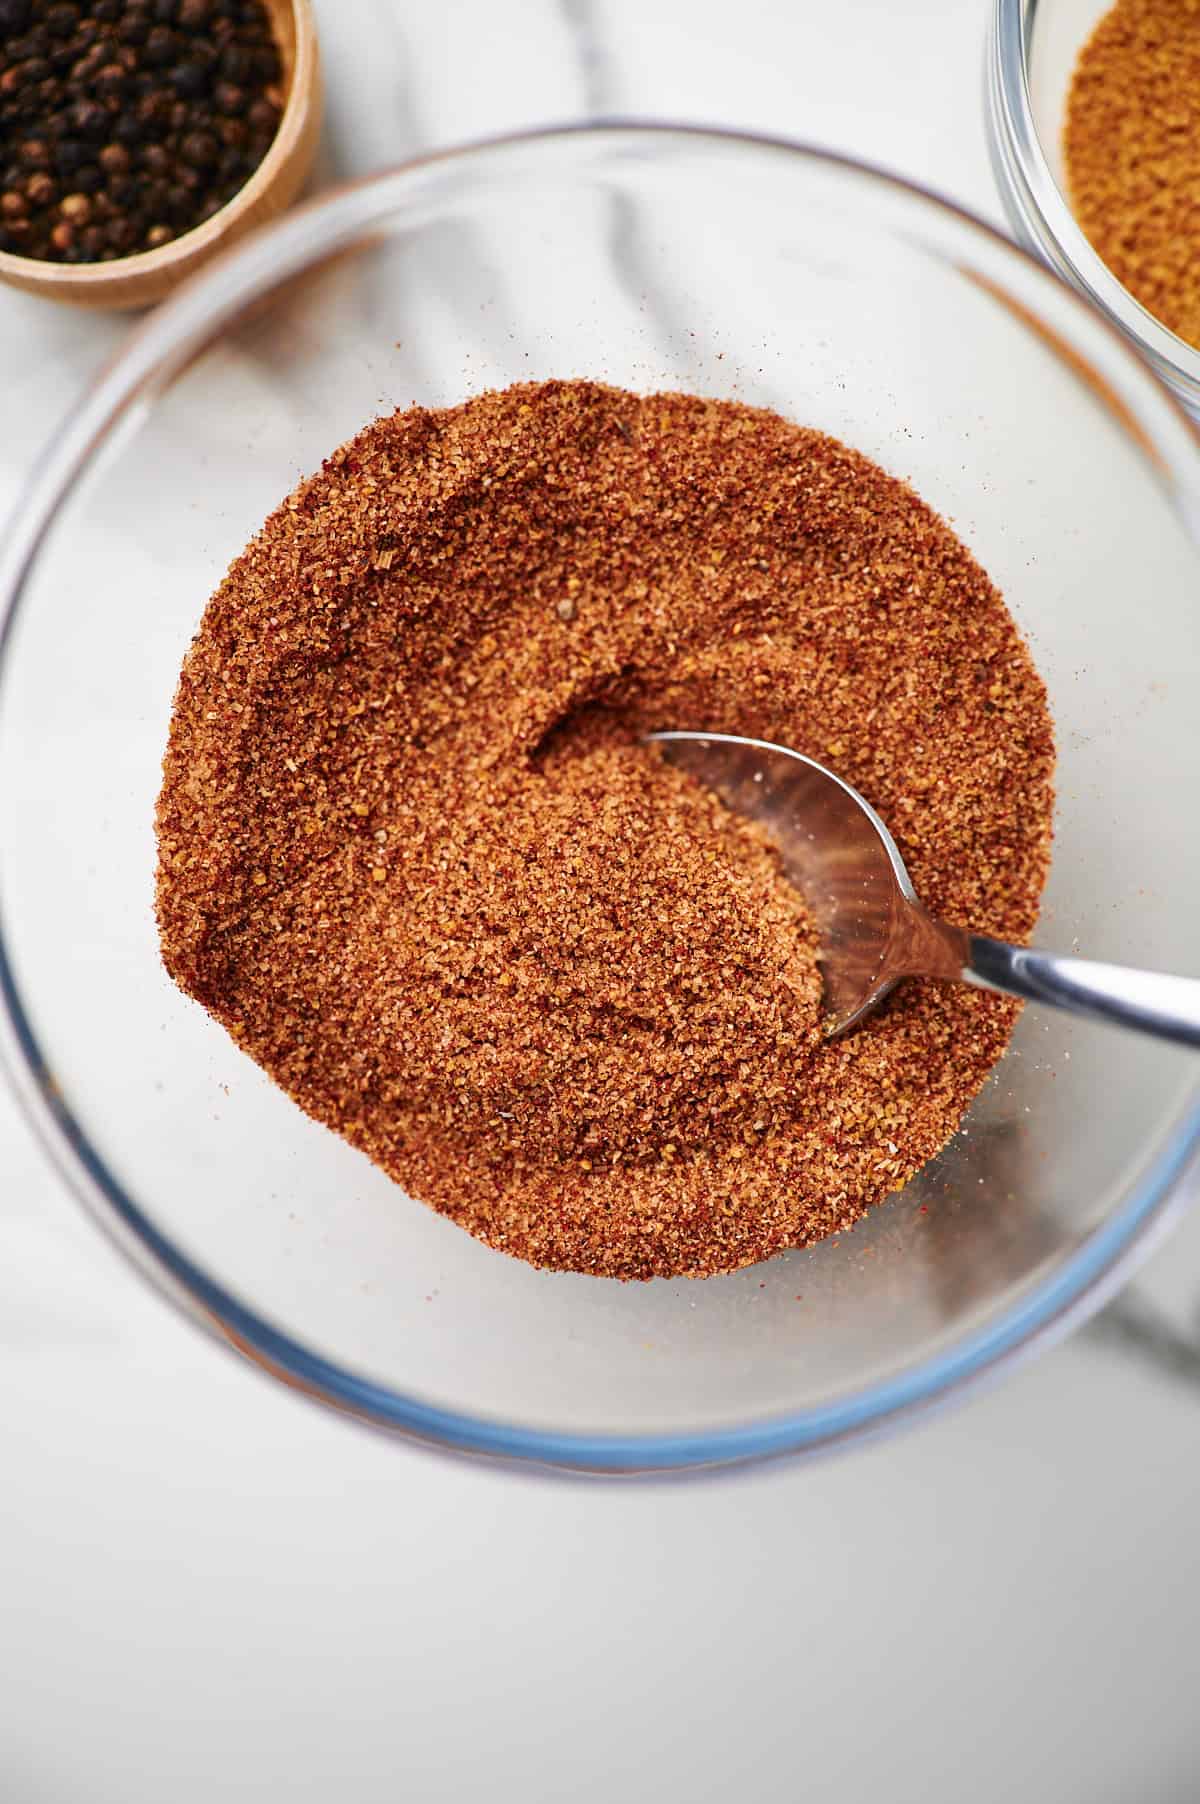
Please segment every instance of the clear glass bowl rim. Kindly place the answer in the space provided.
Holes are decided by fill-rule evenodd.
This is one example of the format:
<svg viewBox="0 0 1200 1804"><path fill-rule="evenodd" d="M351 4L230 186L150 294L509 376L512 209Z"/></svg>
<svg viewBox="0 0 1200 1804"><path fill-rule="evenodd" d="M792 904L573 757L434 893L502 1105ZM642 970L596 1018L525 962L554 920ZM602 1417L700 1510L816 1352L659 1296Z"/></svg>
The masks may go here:
<svg viewBox="0 0 1200 1804"><path fill-rule="evenodd" d="M208 1332L285 1383L375 1428L446 1451L555 1472L660 1476L726 1468L826 1448L897 1424L963 1390L1095 1312L1183 1203L1182 1177L1200 1146L1200 1100L1187 1112L1136 1187L1073 1255L992 1322L912 1367L820 1405L755 1422L671 1434L575 1434L501 1422L435 1406L343 1368L263 1319L189 1257L123 1189L90 1142L52 1078L19 992L0 914L0 1063L36 1135L73 1194L156 1288ZM995 257L1033 269L1094 322L1096 313L1011 240L948 199L857 159L779 137L688 124L611 120L512 133L433 153L323 194L214 261L142 323L55 434L37 463L10 519L0 557L0 705L16 619L37 553L73 483L111 431L244 308L281 282L355 242L368 227L397 212L427 173L533 153L551 158L567 143L627 141L642 150L674 143L788 159L837 170L866 189L879 188ZM1151 447L1200 543L1195 435L1180 408L1115 329L1106 332L1105 374Z"/></svg>
<svg viewBox="0 0 1200 1804"><path fill-rule="evenodd" d="M1081 229L1050 170L1034 115L1029 78L1032 26L1039 5L1049 0L993 0L987 95L990 145L994 170L1013 227L1025 245L1040 255L1055 272L1075 285L1132 339L1161 377L1194 413L1200 414L1200 351L1187 344L1140 304L1109 270Z"/></svg>

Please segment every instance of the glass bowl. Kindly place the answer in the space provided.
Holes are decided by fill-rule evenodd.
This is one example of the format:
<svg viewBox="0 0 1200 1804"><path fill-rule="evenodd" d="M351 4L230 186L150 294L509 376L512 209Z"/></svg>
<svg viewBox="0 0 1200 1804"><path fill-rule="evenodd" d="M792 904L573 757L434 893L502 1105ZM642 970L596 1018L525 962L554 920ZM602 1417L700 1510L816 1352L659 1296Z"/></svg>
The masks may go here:
<svg viewBox="0 0 1200 1804"><path fill-rule="evenodd" d="M1068 206L1061 141L1070 81L1078 54L1113 0L993 0L987 63L987 120L993 167L1009 221L1019 241L1087 295L1130 338L1189 411L1200 418L1200 352L1163 325L1130 294L1093 249Z"/></svg>
<svg viewBox="0 0 1200 1804"><path fill-rule="evenodd" d="M1061 751L1056 850L1040 931L1049 946L1192 972L1200 966L1195 899L1200 890L1197 550L1200 451L1189 424L1124 338L1037 262L964 213L887 175L788 143L692 129L618 125L530 134L438 155L329 195L228 254L144 322L47 450L7 535L0 575L0 979L3 1052L25 1106L74 1189L165 1291L209 1328L284 1380L388 1430L460 1450L597 1472L708 1467L818 1447L908 1416L1096 1305L1169 1209L1200 1130L1196 1063L1173 1049L1027 1009L1008 1053L947 1151L852 1233L725 1278L638 1285L537 1272L488 1249L400 1192L350 1147L304 1117L163 974L152 913L154 801L177 671L210 591L270 508L335 446L379 411L416 402L438 406L516 379L587 376L645 391L673 387L765 405L842 437L911 482L947 517L1003 588L1049 686Z"/></svg>

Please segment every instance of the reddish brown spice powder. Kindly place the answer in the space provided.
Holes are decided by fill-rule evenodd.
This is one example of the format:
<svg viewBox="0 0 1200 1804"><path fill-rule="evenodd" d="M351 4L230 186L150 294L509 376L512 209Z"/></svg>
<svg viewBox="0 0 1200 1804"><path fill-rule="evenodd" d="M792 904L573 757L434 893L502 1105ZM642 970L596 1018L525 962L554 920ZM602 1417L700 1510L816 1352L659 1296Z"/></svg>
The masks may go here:
<svg viewBox="0 0 1200 1804"><path fill-rule="evenodd" d="M1063 152L1072 208L1094 249L1134 298L1188 344L1200 348L1200 102L1200 0L1118 0L1100 20L1081 51L1070 83L1063 134Z"/></svg>
<svg viewBox="0 0 1200 1804"><path fill-rule="evenodd" d="M656 727L690 726L775 739L825 760L861 789L892 827L919 891L937 913L1013 940L1030 932L1048 860L1054 751L1044 689L998 592L948 527L909 488L836 440L743 405L557 381L484 395L446 412L413 409L376 422L340 449L273 514L211 599L181 674L159 803L158 917L167 968L303 1108L359 1146L412 1192L490 1244L539 1265L628 1278L725 1272L847 1227L942 1148L1007 1042L1016 1005L966 988L908 983L849 1037L823 1039L813 926L766 844L638 739Z"/></svg>

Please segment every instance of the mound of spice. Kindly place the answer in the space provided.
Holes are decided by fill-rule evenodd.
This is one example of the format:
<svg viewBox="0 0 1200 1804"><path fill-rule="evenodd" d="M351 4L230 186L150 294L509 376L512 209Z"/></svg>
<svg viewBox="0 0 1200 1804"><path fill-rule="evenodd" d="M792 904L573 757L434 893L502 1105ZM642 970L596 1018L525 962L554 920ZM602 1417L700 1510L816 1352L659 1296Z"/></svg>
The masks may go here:
<svg viewBox="0 0 1200 1804"><path fill-rule="evenodd" d="M281 59L262 0L63 0L34 5L28 0L0 0L0 250L62 264L107 261L162 246L210 217L236 194L258 167L276 135L281 115Z"/></svg>
<svg viewBox="0 0 1200 1804"><path fill-rule="evenodd" d="M1087 237L1114 275L1147 310L1186 342L1200 349L1200 255L1197 250L1200 215L1200 7L1195 0L1119 0L1101 20L1080 54L1069 91L1063 145L1071 205Z"/></svg>
<svg viewBox="0 0 1200 1804"><path fill-rule="evenodd" d="M825 759L861 789L893 828L918 889L938 914L1014 940L1031 929L1048 860L1054 751L1044 689L999 594L953 533L910 489L840 442L751 407L668 394L645 398L581 381L490 392L447 412L413 409L376 422L340 449L273 514L210 600L176 695L158 814L158 917L166 967L306 1111L352 1141L409 1190L488 1243L539 1265L629 1278L720 1273L847 1227L942 1148L1008 1040L1016 1005L962 988L909 983L849 1037L823 1039L813 925L767 844L638 737L671 724L764 736Z"/></svg>

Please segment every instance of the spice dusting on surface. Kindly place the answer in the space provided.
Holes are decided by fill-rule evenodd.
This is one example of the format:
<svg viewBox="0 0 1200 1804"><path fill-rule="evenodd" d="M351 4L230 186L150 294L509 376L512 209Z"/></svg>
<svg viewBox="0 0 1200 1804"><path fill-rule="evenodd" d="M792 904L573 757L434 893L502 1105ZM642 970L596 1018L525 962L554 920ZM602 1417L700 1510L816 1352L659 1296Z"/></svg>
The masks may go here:
<svg viewBox="0 0 1200 1804"><path fill-rule="evenodd" d="M1101 20L1080 54L1069 91L1063 145L1072 208L1095 250L1129 292L1175 334L1200 349L1200 3L1196 0L1119 0Z"/></svg>
<svg viewBox="0 0 1200 1804"><path fill-rule="evenodd" d="M1044 689L997 591L948 527L904 485L840 442L747 406L671 394L645 398L587 382L554 382L486 394L446 412L413 409L376 422L339 450L272 515L212 598L182 670L160 796L158 910L166 966L303 1108L366 1152L410 1191L495 1247L543 1266L630 1278L728 1271L849 1226L941 1149L1006 1044L1017 1005L967 988L907 983L850 1036L823 1039L812 920L766 842L638 738L659 727L697 727L777 740L829 762L882 812L930 909L982 931L1021 940L1032 927L1049 854L1053 745Z"/></svg>

